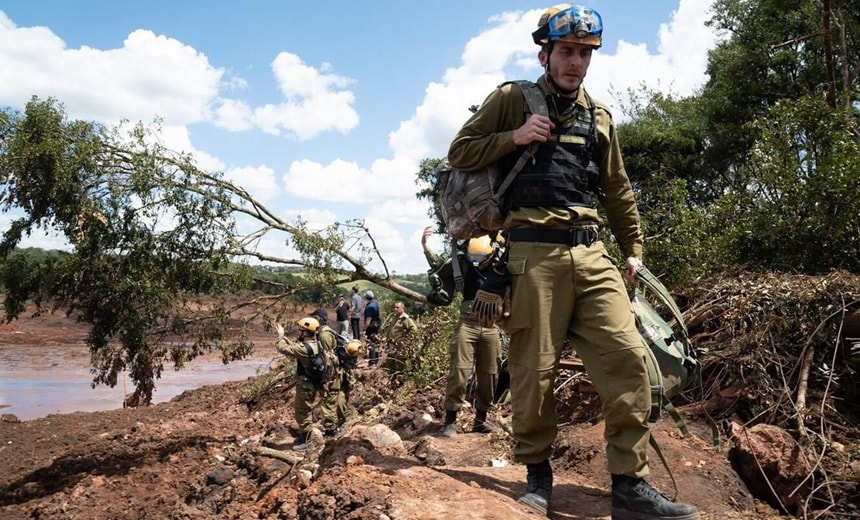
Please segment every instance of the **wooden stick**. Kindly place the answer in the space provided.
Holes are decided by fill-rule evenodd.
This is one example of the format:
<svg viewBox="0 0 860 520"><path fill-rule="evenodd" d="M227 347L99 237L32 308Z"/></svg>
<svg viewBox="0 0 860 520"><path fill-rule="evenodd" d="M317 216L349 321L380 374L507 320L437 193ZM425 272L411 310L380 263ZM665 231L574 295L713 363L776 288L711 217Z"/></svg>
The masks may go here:
<svg viewBox="0 0 860 520"><path fill-rule="evenodd" d="M296 464L298 462L302 459L288 452L277 450L272 449L260 446L256 448L256 452L260 455L269 457L281 460L292 464Z"/></svg>

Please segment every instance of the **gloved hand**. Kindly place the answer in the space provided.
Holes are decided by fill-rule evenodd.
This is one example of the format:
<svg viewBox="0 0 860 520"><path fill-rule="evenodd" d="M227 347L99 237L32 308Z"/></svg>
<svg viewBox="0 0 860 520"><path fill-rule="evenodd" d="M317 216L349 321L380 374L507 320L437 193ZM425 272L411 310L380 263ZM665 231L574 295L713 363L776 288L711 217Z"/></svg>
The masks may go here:
<svg viewBox="0 0 860 520"><path fill-rule="evenodd" d="M509 314L506 302L510 296L510 275L505 263L499 263L492 269L476 294L472 304L470 315L484 327L491 327L504 315Z"/></svg>

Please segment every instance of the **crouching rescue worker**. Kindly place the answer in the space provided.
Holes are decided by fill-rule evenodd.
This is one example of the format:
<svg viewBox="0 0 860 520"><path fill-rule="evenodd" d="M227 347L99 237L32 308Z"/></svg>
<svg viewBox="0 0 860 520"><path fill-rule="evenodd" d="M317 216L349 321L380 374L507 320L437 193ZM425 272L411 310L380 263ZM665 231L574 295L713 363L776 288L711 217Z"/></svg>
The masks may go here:
<svg viewBox="0 0 860 520"><path fill-rule="evenodd" d="M298 320L299 337L297 341L288 340L284 334L284 327L280 324L275 325L278 337L275 343L277 351L286 356L295 358L297 367L295 391L294 414L301 432L293 445L294 450L303 451L313 447L311 436L313 425L312 411L318 395L319 399L325 427L336 428L336 411L332 411L330 389L336 370L330 366L332 356L328 355L323 344L316 336L322 326L316 318L308 317Z"/></svg>
<svg viewBox="0 0 860 520"><path fill-rule="evenodd" d="M635 271L642 265L643 239L636 202L624 168L616 130L607 106L591 98L582 85L594 51L602 45L602 18L593 8L560 3L548 9L540 19L532 40L540 47L538 57L544 72L537 82L549 115L529 114L523 91L516 83L505 83L496 88L455 136L447 156L452 167L471 172L496 163L499 172L508 172L529 146L536 143L536 151L511 184L505 196L508 257L489 274L475 301L501 301L509 287L511 293L510 314L501 325L510 336L509 361L515 459L527 465L526 488L518 501L545 516L550 505L553 479L550 457L558 429L553 390L563 343L569 337L598 391L605 423L606 455L612 484L611 515L614 520L695 520L700 517L694 505L672 502L643 480L649 473L648 453L651 397L644 350L622 276L600 239L598 204L605 210L607 222L626 258L628 280L633 284ZM474 307L483 323L491 323L502 315L503 304Z"/></svg>

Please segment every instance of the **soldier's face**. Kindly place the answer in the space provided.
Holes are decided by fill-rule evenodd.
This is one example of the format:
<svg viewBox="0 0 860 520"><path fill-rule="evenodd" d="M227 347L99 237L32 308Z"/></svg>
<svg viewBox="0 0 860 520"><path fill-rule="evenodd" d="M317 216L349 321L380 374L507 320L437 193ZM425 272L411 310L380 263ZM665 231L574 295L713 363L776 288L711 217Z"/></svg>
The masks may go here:
<svg viewBox="0 0 860 520"><path fill-rule="evenodd" d="M549 63L549 72L552 78L562 89L574 91L579 88L586 75L592 57L593 46L563 41L557 41L553 47L551 55L547 55L544 50L540 52L539 57L542 65Z"/></svg>

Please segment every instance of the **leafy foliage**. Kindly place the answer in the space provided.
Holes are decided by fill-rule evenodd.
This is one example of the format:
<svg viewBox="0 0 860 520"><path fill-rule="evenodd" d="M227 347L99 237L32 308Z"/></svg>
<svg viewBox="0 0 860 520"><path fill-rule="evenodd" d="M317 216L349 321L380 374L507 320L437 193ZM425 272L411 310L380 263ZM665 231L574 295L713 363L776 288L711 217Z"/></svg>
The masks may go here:
<svg viewBox="0 0 860 520"><path fill-rule="evenodd" d="M0 110L0 209L16 216L0 241L6 320L17 318L27 300L64 309L91 326L87 341L91 351L95 384L116 385L118 373L127 370L136 388L130 403L148 404L166 360L178 368L205 351L220 349L225 362L248 355L252 347L243 328L230 338L223 337L224 324L238 307L254 306L268 327L283 314L286 303L301 299L324 300L338 283L364 279L411 299L422 300L423 295L399 284L389 272L370 234L361 221L336 223L323 230L310 229L305 221L285 222L240 187L225 180L221 174L199 170L190 156L169 151L160 141L159 125L124 124L112 129L86 122L66 120L62 104L33 98L22 113ZM302 276L292 276L268 284L268 295L234 304L221 296L236 294L253 283L255 272L237 258L302 267ZM23 237L37 230L60 233L74 249L69 254L44 262L9 256ZM297 252L293 259L261 254L254 245L265 235L275 231L286 234L285 242ZM215 304L200 302L200 295L219 295ZM240 218L243 229L259 224L251 233L239 233L236 221ZM384 272L376 273L367 266L376 259Z"/></svg>
<svg viewBox="0 0 860 520"><path fill-rule="evenodd" d="M845 112L829 110L819 98L806 98L778 104L770 111L770 120L756 123L761 134L741 172L746 181L747 189L731 193L721 215L724 221L730 223L726 232L733 235L731 246L735 254L734 260L754 268L788 272L825 273L837 267L860 273L860 202L857 197L860 190L860 140L856 123Z"/></svg>
<svg viewBox="0 0 860 520"><path fill-rule="evenodd" d="M406 341L401 341L386 347L386 367L390 369L392 382L396 387L408 380L418 388L436 386L447 373L449 361L449 346L459 314L460 303L463 297L459 292L453 303L445 307L432 307L417 320L418 330L415 336Z"/></svg>
<svg viewBox="0 0 860 520"><path fill-rule="evenodd" d="M634 119L619 126L627 170L637 194L646 235L646 261L672 286L742 265L757 269L821 274L837 267L856 271L859 267L857 199L860 131L858 72L860 49L857 1L829 2L832 10L825 12L820 4L805 0L787 2L722 0L715 2L711 24L726 36L709 55L709 81L698 94L682 100L649 91L631 92L627 110Z"/></svg>

